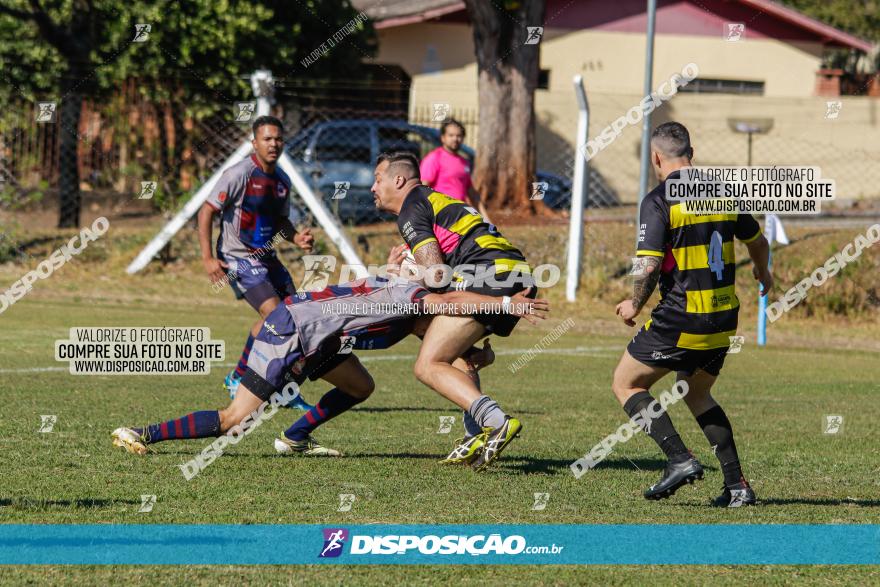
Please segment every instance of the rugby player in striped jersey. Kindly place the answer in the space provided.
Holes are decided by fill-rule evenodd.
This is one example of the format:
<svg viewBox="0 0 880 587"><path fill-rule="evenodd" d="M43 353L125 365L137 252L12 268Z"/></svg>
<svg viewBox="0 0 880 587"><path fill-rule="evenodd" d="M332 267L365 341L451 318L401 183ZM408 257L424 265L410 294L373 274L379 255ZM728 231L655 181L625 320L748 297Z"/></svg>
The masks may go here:
<svg viewBox="0 0 880 587"><path fill-rule="evenodd" d="M397 216L398 229L418 265L427 273L426 282L440 291L469 291L509 301L510 296L526 288L534 295L537 291L530 267L522 253L474 208L422 184L418 158L410 152L385 152L378 157L372 190L377 208ZM474 378L470 376L462 354L481 338L489 334L507 337L518 323L518 317L501 314L483 314L470 316L438 316L431 324L423 339L413 370L417 379L460 407L465 415L466 435L444 461L448 463L467 463L478 471L488 466L520 432L522 426L519 420L509 416L487 395L483 394ZM451 280L444 286L443 270L431 269L443 265L452 268ZM476 424L472 415L488 413L488 427Z"/></svg>
<svg viewBox="0 0 880 587"><path fill-rule="evenodd" d="M661 298L650 317L628 345L614 373L612 390L631 419L650 406L654 400L648 391L654 383L671 371L689 386L684 401L702 429L720 463L724 478L723 493L712 503L717 506L732 507L755 504L755 494L743 475L731 425L724 411L710 393L723 365L732 337L736 335L739 301L734 291L735 277L734 237L746 244L753 266L753 275L762 285L762 295L766 295L774 283L769 267L769 245L754 218L748 214L720 214L706 215L684 214L680 203L666 201L665 181L679 177L680 169L691 166L693 151L687 129L676 121L657 126L651 138L651 160L660 184L645 196L641 204L637 257L644 258L645 268L635 279L633 296L617 305L616 313L628 326L635 326L635 321L659 282ZM703 478L703 467L685 446L666 411L649 420L646 433L657 443L669 461L660 480L644 492L646 499L662 499L673 495L680 486Z"/></svg>

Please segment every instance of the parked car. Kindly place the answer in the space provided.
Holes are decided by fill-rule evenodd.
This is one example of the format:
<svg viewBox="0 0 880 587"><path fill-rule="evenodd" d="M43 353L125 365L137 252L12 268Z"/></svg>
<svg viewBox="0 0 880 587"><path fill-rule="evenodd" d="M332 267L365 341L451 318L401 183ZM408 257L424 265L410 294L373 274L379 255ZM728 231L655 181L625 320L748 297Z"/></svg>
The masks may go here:
<svg viewBox="0 0 880 587"><path fill-rule="evenodd" d="M441 144L438 129L410 124L404 121L357 119L345 119L317 123L304 129L286 142L286 150L294 164L321 197L326 205L345 223L363 224L394 218L376 210L370 191L376 159L381 152L389 150L403 150L412 152L420 158ZM546 205L556 208L568 206L572 183L566 178L538 170L537 181L548 183L543 199ZM461 153L473 162L474 150L462 145Z"/></svg>

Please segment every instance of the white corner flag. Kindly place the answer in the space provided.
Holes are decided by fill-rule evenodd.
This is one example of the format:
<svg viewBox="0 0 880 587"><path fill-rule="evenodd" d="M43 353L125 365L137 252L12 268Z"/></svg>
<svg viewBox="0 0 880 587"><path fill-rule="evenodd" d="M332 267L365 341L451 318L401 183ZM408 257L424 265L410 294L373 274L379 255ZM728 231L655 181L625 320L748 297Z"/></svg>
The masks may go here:
<svg viewBox="0 0 880 587"><path fill-rule="evenodd" d="M778 216L774 214L767 214L765 218L764 235L770 245L776 242L783 245L788 245L790 241ZM766 320L767 296L758 295L758 321L757 342L759 346L765 346L767 341L766 334ZM768 268L772 260L772 253L768 253Z"/></svg>
<svg viewBox="0 0 880 587"><path fill-rule="evenodd" d="M767 214L765 217L765 228L764 232L767 240L771 245L774 241L785 246L789 244L789 240L786 234L783 226L778 216L774 214Z"/></svg>

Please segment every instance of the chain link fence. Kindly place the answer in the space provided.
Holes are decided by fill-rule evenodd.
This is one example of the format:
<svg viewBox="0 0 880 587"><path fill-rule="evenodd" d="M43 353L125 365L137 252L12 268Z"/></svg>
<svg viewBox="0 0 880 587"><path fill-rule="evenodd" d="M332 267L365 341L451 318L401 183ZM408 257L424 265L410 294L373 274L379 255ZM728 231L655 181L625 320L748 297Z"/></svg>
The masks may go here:
<svg viewBox="0 0 880 587"><path fill-rule="evenodd" d="M304 178L344 225L357 225L391 219L376 211L370 191L375 158L384 150L409 150L421 158L440 145L440 126L445 118L456 118L467 131L460 154L472 162L477 152L478 113L475 107L414 100L415 93L403 82L322 82L276 79L273 112L284 120L287 153ZM238 104L202 104L197 116L171 100L159 103L146 100L132 80L107 101L83 101L77 135L80 188L85 198L99 195L123 206L139 200L144 182L155 183L151 204L158 209L175 209L199 187L248 136L252 116ZM699 165L745 165L748 161L748 136L734 131L730 121L758 116L774 121L768 133L752 136L753 165L815 165L836 182L839 199L880 199L880 157L875 146L880 138L873 122L876 101L869 98L844 98L836 101L819 98L786 99L744 96L679 95L653 113L653 125L676 119L689 126ZM42 122L38 105L22 101L6 105L0 116L0 206L13 209L40 201L43 208L57 207L56 193L60 184L59 156L61 133L74 132L60 124L58 113ZM574 132L577 116L573 92L539 92L536 96L537 183L545 183L544 204L559 211L569 210L576 150ZM602 208L637 202L640 125L631 125L589 161L587 208ZM641 101L639 95L590 94L591 139ZM300 205L298 212L307 223L309 215Z"/></svg>
<svg viewBox="0 0 880 587"><path fill-rule="evenodd" d="M77 165L80 192L83 198L109 199L116 205L125 205L143 195L143 183L155 184L149 191L151 202L157 209L174 208L212 174L249 134L249 124L235 121L234 105L215 104L201 110L209 113L199 116L188 115L182 105L169 101L158 103L148 100L138 91L136 82L132 80L106 101L84 100L81 105L78 126L72 129L62 123L60 104L50 101L36 103L20 100L5 105L0 121L0 207L15 209L38 203L45 208L58 206L57 194L62 182L61 141L65 134L73 135L77 143ZM45 103L51 106L51 115L41 116L46 110Z"/></svg>
<svg viewBox="0 0 880 587"><path fill-rule="evenodd" d="M876 121L878 100L867 97L824 98L820 97L784 98L756 96L679 94L652 113L652 127L670 121L682 122L689 130L695 152L694 165L707 166L815 166L820 168L822 177L836 180L837 205L876 206L880 201L880 155L875 146L880 143L880 128ZM638 198L641 128L640 124L624 126L613 142L590 159L591 177L602 176L616 200L622 203L636 203ZM591 112L590 137L594 138L641 101L641 95L606 94L595 92L589 96ZM760 120L765 131L751 136L751 161L749 157L749 135L735 130L737 122ZM648 186L656 185L652 170Z"/></svg>

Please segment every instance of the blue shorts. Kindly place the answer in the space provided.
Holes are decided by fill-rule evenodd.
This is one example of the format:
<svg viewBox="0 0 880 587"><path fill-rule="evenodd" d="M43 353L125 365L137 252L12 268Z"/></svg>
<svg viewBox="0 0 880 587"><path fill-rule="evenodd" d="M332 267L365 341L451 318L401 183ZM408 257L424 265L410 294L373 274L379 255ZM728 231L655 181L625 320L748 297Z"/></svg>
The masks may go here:
<svg viewBox="0 0 880 587"><path fill-rule="evenodd" d="M245 298L256 310L267 300L277 296L282 300L289 295L296 293L292 277L276 255L267 255L259 259L230 257L221 257L229 266L228 271L234 278L229 281L237 300Z"/></svg>
<svg viewBox="0 0 880 587"><path fill-rule="evenodd" d="M298 337L295 324L285 305L281 304L267 316L252 346L248 359L247 370L242 378L242 384L261 399L267 401L271 394L282 389L290 380L300 385L307 379L314 381L320 378L353 355L339 353L340 341L338 337L328 341L320 346L318 351L307 357L303 353Z"/></svg>

